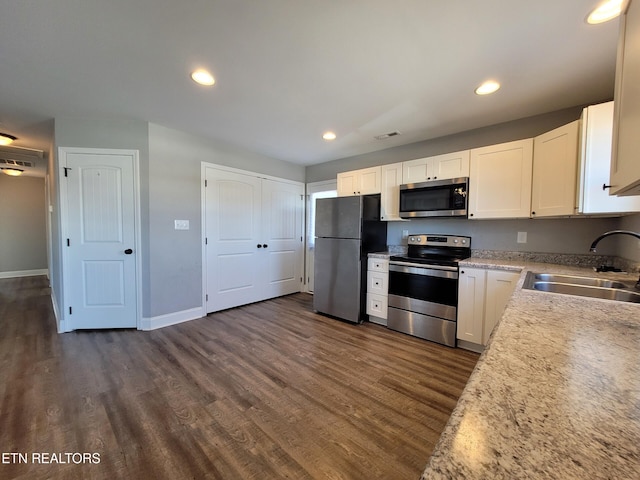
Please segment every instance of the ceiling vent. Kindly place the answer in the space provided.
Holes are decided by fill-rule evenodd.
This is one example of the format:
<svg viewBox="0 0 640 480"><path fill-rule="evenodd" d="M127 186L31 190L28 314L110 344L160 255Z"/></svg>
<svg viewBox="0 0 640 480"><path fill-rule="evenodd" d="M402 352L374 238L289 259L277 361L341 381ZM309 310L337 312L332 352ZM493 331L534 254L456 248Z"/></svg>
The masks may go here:
<svg viewBox="0 0 640 480"><path fill-rule="evenodd" d="M392 132L386 133L379 135L375 136L374 138L378 140L381 140L396 136L401 135L402 134L398 131L394 131Z"/></svg>
<svg viewBox="0 0 640 480"><path fill-rule="evenodd" d="M34 149L10 146L0 146L0 163L5 163L8 165L33 166L39 162L37 161L43 159L43 151ZM15 163L6 163L8 162L17 162Z"/></svg>
<svg viewBox="0 0 640 480"><path fill-rule="evenodd" d="M34 166L32 162L27 161L23 161L8 159L0 158L0 165L6 165L14 167L18 166L27 167L32 167Z"/></svg>

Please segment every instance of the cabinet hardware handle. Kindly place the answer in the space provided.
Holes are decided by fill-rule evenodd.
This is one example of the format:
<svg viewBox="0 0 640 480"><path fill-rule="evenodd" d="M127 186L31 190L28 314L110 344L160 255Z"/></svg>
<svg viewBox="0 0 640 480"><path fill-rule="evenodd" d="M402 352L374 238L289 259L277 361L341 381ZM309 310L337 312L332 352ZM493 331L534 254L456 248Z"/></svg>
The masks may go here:
<svg viewBox="0 0 640 480"><path fill-rule="evenodd" d="M537 213L534 211L532 211L532 215L535 215Z"/></svg>

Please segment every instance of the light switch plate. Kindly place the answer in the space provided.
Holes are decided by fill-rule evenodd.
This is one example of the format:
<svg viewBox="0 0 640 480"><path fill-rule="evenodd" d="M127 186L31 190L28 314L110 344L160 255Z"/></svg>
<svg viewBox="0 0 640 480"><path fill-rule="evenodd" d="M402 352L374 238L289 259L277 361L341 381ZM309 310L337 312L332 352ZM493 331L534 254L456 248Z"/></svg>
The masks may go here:
<svg viewBox="0 0 640 480"><path fill-rule="evenodd" d="M174 220L175 230L189 230L189 220Z"/></svg>
<svg viewBox="0 0 640 480"><path fill-rule="evenodd" d="M517 243L523 243L521 244L527 243L527 232L518 232L517 235Z"/></svg>

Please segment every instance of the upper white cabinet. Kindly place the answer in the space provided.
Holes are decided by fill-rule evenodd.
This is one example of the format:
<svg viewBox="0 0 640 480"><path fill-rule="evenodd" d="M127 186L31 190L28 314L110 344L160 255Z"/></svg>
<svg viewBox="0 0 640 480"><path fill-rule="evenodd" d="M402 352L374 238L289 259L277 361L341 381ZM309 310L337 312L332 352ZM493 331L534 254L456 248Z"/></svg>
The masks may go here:
<svg viewBox="0 0 640 480"><path fill-rule="evenodd" d="M570 215L574 214L576 193L576 185L578 156L579 120L577 120L534 138L533 169L531 217L542 217Z"/></svg>
<svg viewBox="0 0 640 480"><path fill-rule="evenodd" d="M381 167L373 167L369 168L346 172L338 173L337 178L337 186L338 196L346 196L363 195L381 193Z"/></svg>
<svg viewBox="0 0 640 480"><path fill-rule="evenodd" d="M403 163L396 163L382 166L381 175L381 220L386 221L397 221L402 220L399 215L399 188L403 181Z"/></svg>
<svg viewBox="0 0 640 480"><path fill-rule="evenodd" d="M453 178L465 177L469 177L469 164L470 152L467 150L430 157L417 159L403 162L402 167L403 167L402 176L405 184Z"/></svg>
<svg viewBox="0 0 640 480"><path fill-rule="evenodd" d="M469 218L475 219L490 218L526 218L530 217L533 149L533 138L500 144L470 150L469 211Z"/></svg>
<svg viewBox="0 0 640 480"><path fill-rule="evenodd" d="M581 121L581 148L579 159L577 208L577 214L603 214L636 212L640 211L640 196L612 196L603 186L609 182L611 159L613 121L614 116L614 101L601 104L590 106L583 110Z"/></svg>
<svg viewBox="0 0 640 480"><path fill-rule="evenodd" d="M614 126L613 131L613 156L611 164L610 176L611 194L624 195L640 195L640 44L640 0L629 0L625 13L620 18L620 33L616 69Z"/></svg>

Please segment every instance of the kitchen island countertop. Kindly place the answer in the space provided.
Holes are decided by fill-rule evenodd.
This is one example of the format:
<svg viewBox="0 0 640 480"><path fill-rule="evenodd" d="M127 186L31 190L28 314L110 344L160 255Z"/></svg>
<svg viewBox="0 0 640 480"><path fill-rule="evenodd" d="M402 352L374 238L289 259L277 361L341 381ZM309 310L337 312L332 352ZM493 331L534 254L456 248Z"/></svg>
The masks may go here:
<svg viewBox="0 0 640 480"><path fill-rule="evenodd" d="M633 274L596 273L591 269L552 264L470 258L462 262L460 266L522 271L516 289L490 339L431 457L422 479L490 479L555 478L559 479L636 478L640 469L640 305L521 289L527 271L562 273L618 279L628 282L638 280Z"/></svg>

